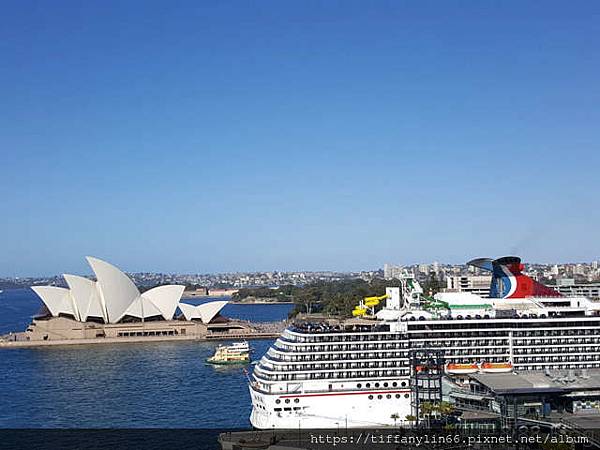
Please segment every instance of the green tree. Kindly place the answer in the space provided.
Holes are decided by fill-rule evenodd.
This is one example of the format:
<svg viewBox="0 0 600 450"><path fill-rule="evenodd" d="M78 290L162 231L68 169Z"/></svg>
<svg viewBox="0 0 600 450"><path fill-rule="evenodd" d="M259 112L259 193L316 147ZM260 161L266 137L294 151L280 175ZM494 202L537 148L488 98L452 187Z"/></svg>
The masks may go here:
<svg viewBox="0 0 600 450"><path fill-rule="evenodd" d="M435 406L433 403L429 402L424 402L420 404L420 415L426 419L428 427L431 427L431 417L435 411Z"/></svg>
<svg viewBox="0 0 600 450"><path fill-rule="evenodd" d="M437 277L436 272L431 272L426 280L423 284L423 291L425 296L432 296L436 294L441 291L444 287L442 282Z"/></svg>

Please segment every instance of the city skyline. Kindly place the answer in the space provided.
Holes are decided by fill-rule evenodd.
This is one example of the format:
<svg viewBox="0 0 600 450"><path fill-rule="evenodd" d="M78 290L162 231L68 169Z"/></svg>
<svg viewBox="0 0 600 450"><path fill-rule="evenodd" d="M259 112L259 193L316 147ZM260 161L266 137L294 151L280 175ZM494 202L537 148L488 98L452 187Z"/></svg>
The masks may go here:
<svg viewBox="0 0 600 450"><path fill-rule="evenodd" d="M82 256L92 254L117 263L123 270L190 273L311 269L349 271L379 266L386 261L446 261L459 264L477 256L517 254L527 261L593 261L600 253L600 198L598 194L600 91L597 84L600 5L588 2L508 2L462 6L447 3L281 2L192 2L137 4L111 1L81 4L63 0L46 5L29 1L3 4L0 34L3 58L0 80L3 217L0 223L0 277L84 272Z"/></svg>
<svg viewBox="0 0 600 450"><path fill-rule="evenodd" d="M203 279L232 280L247 280L249 285L253 285L252 279L275 280L282 276L285 281L281 285L290 282L289 277L295 278L291 284L301 284L321 279L325 280L348 276L363 277L382 276L387 279L386 271L393 275L388 278L397 278L398 274L406 270L415 274L426 275L432 273L440 274L442 279L446 276L460 274L481 274L480 270L465 263L454 264L446 262L433 261L410 264L401 264L385 263L376 268L366 268L350 271L324 270L301 270L293 271L279 270L257 271L234 271L199 273L136 271L123 271L142 285L147 284L144 280L151 280L151 285L158 278L163 282L196 282ZM591 261L540 263L523 261L525 267L525 271L530 273L547 270L555 277L590 275L593 279L600 278L600 259ZM0 281L15 280L23 281L61 279L65 273L55 273L46 275L33 275L12 277L0 276ZM94 279L93 274L89 270L78 275ZM240 285L246 285L243 281Z"/></svg>

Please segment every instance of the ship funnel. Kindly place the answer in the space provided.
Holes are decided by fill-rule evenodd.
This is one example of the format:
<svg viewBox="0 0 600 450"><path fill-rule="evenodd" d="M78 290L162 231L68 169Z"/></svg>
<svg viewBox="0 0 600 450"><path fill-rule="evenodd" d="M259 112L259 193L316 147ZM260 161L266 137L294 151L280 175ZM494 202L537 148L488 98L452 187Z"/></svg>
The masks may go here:
<svg viewBox="0 0 600 450"><path fill-rule="evenodd" d="M517 298L540 297L561 297L562 295L553 289L546 286L536 281L530 277L522 273L524 266L521 262L521 258L514 256L507 256L493 260L489 258L479 258L468 262L467 264L493 273L490 288L490 298Z"/></svg>

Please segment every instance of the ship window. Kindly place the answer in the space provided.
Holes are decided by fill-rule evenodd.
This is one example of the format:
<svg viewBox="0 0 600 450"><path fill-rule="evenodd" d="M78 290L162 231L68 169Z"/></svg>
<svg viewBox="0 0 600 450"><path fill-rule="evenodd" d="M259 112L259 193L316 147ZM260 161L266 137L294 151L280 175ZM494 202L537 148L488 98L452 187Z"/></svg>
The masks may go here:
<svg viewBox="0 0 600 450"><path fill-rule="evenodd" d="M396 394L395 396L398 400L400 398L400 394Z"/></svg>
<svg viewBox="0 0 600 450"><path fill-rule="evenodd" d="M295 403L299 403L299 399L297 398L295 399L294 400Z"/></svg>
<svg viewBox="0 0 600 450"><path fill-rule="evenodd" d="M280 404L281 402L280 398L279 400L278 398L275 402L276 404Z"/></svg>
<svg viewBox="0 0 600 450"><path fill-rule="evenodd" d="M366 388L370 388L370 383L367 383L366 386Z"/></svg>
<svg viewBox="0 0 600 450"><path fill-rule="evenodd" d="M386 381L383 385L384 387L388 387L388 383Z"/></svg>
<svg viewBox="0 0 600 450"><path fill-rule="evenodd" d="M279 412L283 410L280 408L274 408L274 411L277 412Z"/></svg>
<svg viewBox="0 0 600 450"><path fill-rule="evenodd" d="M375 387L378 388L379 387L379 383L375 383Z"/></svg>
<svg viewBox="0 0 600 450"><path fill-rule="evenodd" d="M382 399L383 398L382 395L378 395L377 397L378 399Z"/></svg>
<svg viewBox="0 0 600 450"><path fill-rule="evenodd" d="M285 403L288 404L290 403L290 399L285 399Z"/></svg>
<svg viewBox="0 0 600 450"><path fill-rule="evenodd" d="M386 397L387 399L391 399L391 395L389 394L387 394Z"/></svg>
<svg viewBox="0 0 600 450"><path fill-rule="evenodd" d="M289 407L285 407L284 410L285 411L290 411L293 409Z"/></svg>
<svg viewBox="0 0 600 450"><path fill-rule="evenodd" d="M403 381L401 384L402 387L405 387L406 386L406 382Z"/></svg>
<svg viewBox="0 0 600 450"><path fill-rule="evenodd" d="M393 382L392 385L394 387L396 387L397 386L397 382Z"/></svg>
<svg viewBox="0 0 600 450"><path fill-rule="evenodd" d="M370 401L371 400L373 399L373 395L369 395L368 397Z"/></svg>
<svg viewBox="0 0 600 450"><path fill-rule="evenodd" d="M409 398L409 394L405 394L404 396L405 398Z"/></svg>
<svg viewBox="0 0 600 450"><path fill-rule="evenodd" d="M362 384L358 383L360 384L357 384L357 388L360 388L358 389L362 388Z"/></svg>

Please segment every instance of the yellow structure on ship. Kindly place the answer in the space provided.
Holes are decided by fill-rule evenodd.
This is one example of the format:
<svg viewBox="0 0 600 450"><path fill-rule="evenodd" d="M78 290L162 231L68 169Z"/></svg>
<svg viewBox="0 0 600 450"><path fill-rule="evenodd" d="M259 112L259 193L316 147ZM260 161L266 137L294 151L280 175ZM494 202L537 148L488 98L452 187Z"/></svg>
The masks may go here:
<svg viewBox="0 0 600 450"><path fill-rule="evenodd" d="M370 316L374 314L374 308L379 305L380 302L388 298L388 294L384 294L386 295L378 296L366 297L361 301L359 305L356 306L352 312L353 317L362 317L366 315L371 312Z"/></svg>

